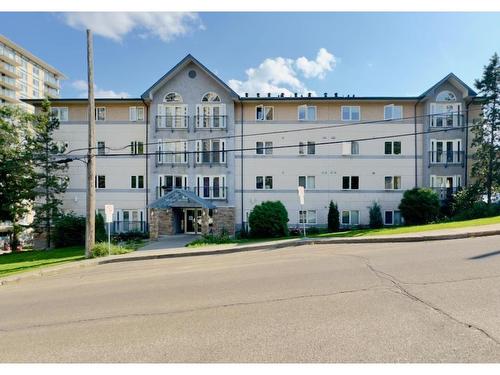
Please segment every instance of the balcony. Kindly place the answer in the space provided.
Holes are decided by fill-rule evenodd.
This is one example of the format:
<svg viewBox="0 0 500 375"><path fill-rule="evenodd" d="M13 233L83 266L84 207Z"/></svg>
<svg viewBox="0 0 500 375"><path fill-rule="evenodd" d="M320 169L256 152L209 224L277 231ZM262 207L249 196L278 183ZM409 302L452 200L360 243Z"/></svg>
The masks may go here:
<svg viewBox="0 0 500 375"><path fill-rule="evenodd" d="M438 196L440 200L445 200L449 199L462 188L458 187L431 187L432 190L435 191Z"/></svg>
<svg viewBox="0 0 500 375"><path fill-rule="evenodd" d="M0 59L1 59L12 65L13 65L17 66L21 64L20 61L16 60L16 57L13 51L11 51L2 46L0 46Z"/></svg>
<svg viewBox="0 0 500 375"><path fill-rule="evenodd" d="M217 129L227 129L227 115L209 116L198 115L194 116L195 124L195 129L206 129L210 130Z"/></svg>
<svg viewBox="0 0 500 375"><path fill-rule="evenodd" d="M2 99L10 103L17 103L18 101L16 98L16 92L12 90L1 88L0 89L0 99Z"/></svg>
<svg viewBox="0 0 500 375"><path fill-rule="evenodd" d="M429 167L432 165L440 165L446 167L450 165L459 165L464 166L464 151L429 151Z"/></svg>
<svg viewBox="0 0 500 375"><path fill-rule="evenodd" d="M157 115L155 119L155 127L157 131L164 129L174 130L178 129L182 130L183 129L188 129L189 125L189 116L179 116L161 115Z"/></svg>
<svg viewBox="0 0 500 375"><path fill-rule="evenodd" d="M156 188L156 199L160 198L160 188L162 192L161 197L175 189L180 189L193 192L200 197L205 199L216 200L227 200L227 194L228 188L224 186L205 186L187 187L183 187L164 186Z"/></svg>
<svg viewBox="0 0 500 375"><path fill-rule="evenodd" d="M60 85L59 84L59 80L54 77L49 75L46 72L44 75L44 84L55 89L59 89Z"/></svg>
<svg viewBox="0 0 500 375"><path fill-rule="evenodd" d="M208 167L217 166L226 166L226 157L225 152L219 151L204 151L199 153L195 159L194 166L210 166Z"/></svg>
<svg viewBox="0 0 500 375"><path fill-rule="evenodd" d="M180 166L188 166L188 152L179 151L180 153L169 152L163 151L156 151L156 166L165 165L171 165L172 167L177 165Z"/></svg>
<svg viewBox="0 0 500 375"><path fill-rule="evenodd" d="M452 114L447 114L429 115L429 126L432 128L462 128L464 125L464 114L459 114L454 113Z"/></svg>
<svg viewBox="0 0 500 375"><path fill-rule="evenodd" d="M58 98L59 96L59 91L48 87L45 87L43 91L44 96L50 99L51 98Z"/></svg>
<svg viewBox="0 0 500 375"><path fill-rule="evenodd" d="M17 84L15 79L8 76L0 76L0 85L12 90L17 90L18 85Z"/></svg>
<svg viewBox="0 0 500 375"><path fill-rule="evenodd" d="M13 78L20 78L20 76L17 72L15 67L7 63L3 62L0 61L0 73L4 73L4 74L9 76Z"/></svg>

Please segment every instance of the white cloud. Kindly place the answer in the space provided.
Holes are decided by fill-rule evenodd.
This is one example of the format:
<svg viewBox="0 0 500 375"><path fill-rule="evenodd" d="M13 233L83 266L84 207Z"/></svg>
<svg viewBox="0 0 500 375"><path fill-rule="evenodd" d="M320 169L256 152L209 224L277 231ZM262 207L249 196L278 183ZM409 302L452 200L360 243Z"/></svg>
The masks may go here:
<svg viewBox="0 0 500 375"><path fill-rule="evenodd" d="M316 60L309 60L305 57L301 57L295 60L294 59L279 57L266 59L256 68L250 68L245 71L247 79L244 81L233 79L229 80L229 86L241 95L246 92L253 96L257 93L276 95L282 93L289 96L296 92L305 96L309 91L313 95L317 94L313 91L308 89L305 84L299 77L299 74L306 78L316 78L323 79L328 71L332 71L335 66L335 57L322 47L317 54Z"/></svg>
<svg viewBox="0 0 500 375"><path fill-rule="evenodd" d="M309 60L305 57L301 57L296 60L296 64L298 69L303 73L306 78L315 78L324 79L327 72L332 71L335 66L336 62L334 55L328 52L325 48L321 48L318 52L316 60Z"/></svg>
<svg viewBox="0 0 500 375"><path fill-rule="evenodd" d="M100 88L94 84L94 98L126 98L130 97L130 94L126 92L116 92L113 90L107 90ZM79 91L78 97L82 98L86 98L88 95L88 85L86 81L82 80L77 80L71 83L72 87Z"/></svg>
<svg viewBox="0 0 500 375"><path fill-rule="evenodd" d="M73 12L64 14L65 22L70 26L77 29L91 29L94 33L120 42L125 35L135 30L141 38L157 37L163 41L167 42L175 38L186 34L195 28L204 29L198 14L189 12L154 12L150 13L146 12Z"/></svg>

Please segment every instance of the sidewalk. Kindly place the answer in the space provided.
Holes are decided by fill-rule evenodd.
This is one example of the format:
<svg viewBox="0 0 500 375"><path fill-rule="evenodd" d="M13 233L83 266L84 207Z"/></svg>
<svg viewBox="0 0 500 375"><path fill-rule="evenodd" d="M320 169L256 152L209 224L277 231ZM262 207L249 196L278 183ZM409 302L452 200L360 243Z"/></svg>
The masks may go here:
<svg viewBox="0 0 500 375"><path fill-rule="evenodd" d="M23 279L42 276L48 274L52 274L65 269L91 266L130 261L198 256L225 254L247 251L270 250L282 248L318 244L348 244L413 242L446 240L487 236L500 235L500 224L494 224L474 227L427 231L418 233L356 237L332 238L299 238L270 241L264 241L256 243L238 244L210 245L196 248L178 247L172 247L168 244L162 245L162 241L152 242L140 250L126 254L85 260L67 263L61 265L48 267L0 278L0 285L19 281ZM169 237L162 240L168 241Z"/></svg>

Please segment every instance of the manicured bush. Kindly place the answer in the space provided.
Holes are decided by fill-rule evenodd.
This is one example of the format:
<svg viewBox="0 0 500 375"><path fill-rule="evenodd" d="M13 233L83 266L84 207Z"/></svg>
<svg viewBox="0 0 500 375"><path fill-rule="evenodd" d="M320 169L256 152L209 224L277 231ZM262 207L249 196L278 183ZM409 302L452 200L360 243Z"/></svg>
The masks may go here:
<svg viewBox="0 0 500 375"><path fill-rule="evenodd" d="M339 231L340 227L340 217L337 204L332 201L330 201L328 215L327 222L328 220L328 231L331 232L335 232Z"/></svg>
<svg viewBox="0 0 500 375"><path fill-rule="evenodd" d="M115 242L138 241L150 238L147 232L137 231L128 231L130 232L125 232L119 233L112 235L112 241Z"/></svg>
<svg viewBox="0 0 500 375"><path fill-rule="evenodd" d="M374 229L378 228L382 228L384 226L383 221L380 205L376 202L372 202L374 203L369 207L369 227Z"/></svg>
<svg viewBox="0 0 500 375"><path fill-rule="evenodd" d="M440 206L439 197L433 190L426 188L414 188L405 192L399 206L399 208L404 219L406 225L417 225L426 224L436 220L439 214Z"/></svg>
<svg viewBox="0 0 500 375"><path fill-rule="evenodd" d="M85 218L81 216L76 216L73 212L68 214L64 214L58 217L54 222L53 235L55 248L81 245L85 243L85 234L86 222Z"/></svg>
<svg viewBox="0 0 500 375"><path fill-rule="evenodd" d="M186 245L186 247L195 247L204 245L219 244L233 243L234 242L231 238L227 232L224 231L219 234L206 234L202 235L202 237L195 240L194 240Z"/></svg>
<svg viewBox="0 0 500 375"><path fill-rule="evenodd" d="M109 255L111 249L111 255L116 255L128 253L135 250L134 249L133 247L123 246L112 244L111 243L110 249L107 242L98 242L94 247L92 250L92 256L94 257L98 257L105 256Z"/></svg>
<svg viewBox="0 0 500 375"><path fill-rule="evenodd" d="M249 217L250 233L251 237L279 237L288 235L288 228L287 224L289 220L287 211L284 205L279 201L265 201L260 204L255 206L250 213Z"/></svg>

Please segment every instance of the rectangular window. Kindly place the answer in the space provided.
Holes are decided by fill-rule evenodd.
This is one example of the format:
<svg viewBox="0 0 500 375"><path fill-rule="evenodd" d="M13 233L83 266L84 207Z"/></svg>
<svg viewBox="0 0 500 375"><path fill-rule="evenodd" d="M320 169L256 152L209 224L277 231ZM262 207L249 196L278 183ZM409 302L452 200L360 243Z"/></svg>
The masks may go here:
<svg viewBox="0 0 500 375"><path fill-rule="evenodd" d="M144 107L140 106L138 107L133 106L135 107L129 107L129 121L134 122L140 121L144 121Z"/></svg>
<svg viewBox="0 0 500 375"><path fill-rule="evenodd" d="M260 105L256 107L256 120L261 121L270 121L274 120L274 108L271 106L266 106Z"/></svg>
<svg viewBox="0 0 500 375"><path fill-rule="evenodd" d="M388 190L397 190L401 189L401 176L385 176L385 189Z"/></svg>
<svg viewBox="0 0 500 375"><path fill-rule="evenodd" d="M39 85L39 80L34 78L32 80L33 85L35 89L38 89Z"/></svg>
<svg viewBox="0 0 500 375"><path fill-rule="evenodd" d="M317 222L317 215L316 210L299 210L299 223L302 224L306 223L307 224L316 224Z"/></svg>
<svg viewBox="0 0 500 375"><path fill-rule="evenodd" d="M305 149L304 151L305 146L304 142L299 142L299 155L304 155L305 153Z"/></svg>
<svg viewBox="0 0 500 375"><path fill-rule="evenodd" d="M307 144L307 154L311 155L314 154L315 154L315 142L311 141L308 141Z"/></svg>
<svg viewBox="0 0 500 375"><path fill-rule="evenodd" d="M196 188L197 195L204 198L221 199L226 197L225 175L220 176L197 176L196 179L197 183Z"/></svg>
<svg viewBox="0 0 500 375"><path fill-rule="evenodd" d="M106 121L106 107L96 107L96 121Z"/></svg>
<svg viewBox="0 0 500 375"><path fill-rule="evenodd" d="M271 176L256 176L256 189L273 189L273 177Z"/></svg>
<svg viewBox="0 0 500 375"><path fill-rule="evenodd" d="M97 155L105 155L106 146L104 141L98 141L97 144Z"/></svg>
<svg viewBox="0 0 500 375"><path fill-rule="evenodd" d="M298 106L298 120L301 121L316 121L316 118L317 110L316 106L300 105L302 106Z"/></svg>
<svg viewBox="0 0 500 375"><path fill-rule="evenodd" d="M350 141L352 142L342 142L342 155L355 155L359 154L359 143L355 141Z"/></svg>
<svg viewBox="0 0 500 375"><path fill-rule="evenodd" d="M105 175L96 175L95 180L95 185L97 189L101 189L106 188L106 182Z"/></svg>
<svg viewBox="0 0 500 375"><path fill-rule="evenodd" d="M207 139L196 141L196 152L195 157L196 163L222 163L222 164L226 162L226 157L225 140L214 140Z"/></svg>
<svg viewBox="0 0 500 375"><path fill-rule="evenodd" d="M395 105L391 104L392 105L388 105L384 106L384 120L391 120L402 119L403 107L399 105Z"/></svg>
<svg viewBox="0 0 500 375"><path fill-rule="evenodd" d="M401 153L401 142L399 141L387 141L389 142L385 142L384 150L384 154L389 155L393 154L396 155L400 155Z"/></svg>
<svg viewBox="0 0 500 375"><path fill-rule="evenodd" d="M33 75L38 76L39 76L39 73L40 71L38 67L33 66L32 69Z"/></svg>
<svg viewBox="0 0 500 375"><path fill-rule="evenodd" d="M157 143L158 147L158 163L187 163L187 142L185 141L172 140L170 139L167 141L162 141L160 138Z"/></svg>
<svg viewBox="0 0 500 375"><path fill-rule="evenodd" d="M273 144L273 142L267 142L259 141L257 142L256 143L256 154L261 155L265 155L263 154L269 155L273 153L273 148L272 150Z"/></svg>
<svg viewBox="0 0 500 375"><path fill-rule="evenodd" d="M387 225L393 225L393 211L385 211L384 216L384 224Z"/></svg>
<svg viewBox="0 0 500 375"><path fill-rule="evenodd" d="M301 186L305 188L306 189L315 189L315 176L299 176L298 179L298 186Z"/></svg>
<svg viewBox="0 0 500 375"><path fill-rule="evenodd" d="M141 189L144 188L144 176L140 175L138 176L131 176L131 188L133 189L137 188Z"/></svg>
<svg viewBox="0 0 500 375"><path fill-rule="evenodd" d="M352 211L347 210L343 210L341 214L341 221L343 225L359 225L359 211L357 210L350 210Z"/></svg>
<svg viewBox="0 0 500 375"><path fill-rule="evenodd" d="M342 106L341 109L341 117L342 121L359 121L360 119L360 106Z"/></svg>
<svg viewBox="0 0 500 375"><path fill-rule="evenodd" d="M342 189L346 190L351 189L355 190L358 189L359 189L359 176L343 176L342 179Z"/></svg>
<svg viewBox="0 0 500 375"><path fill-rule="evenodd" d="M188 187L187 182L187 176L183 175L160 175L158 183L159 189L159 197L160 197L174 189L185 189Z"/></svg>
<svg viewBox="0 0 500 375"><path fill-rule="evenodd" d="M51 113L53 117L57 118L60 122L67 121L68 121L68 108L66 107L52 107L51 109Z"/></svg>
<svg viewBox="0 0 500 375"><path fill-rule="evenodd" d="M136 155L140 154L144 154L144 143L140 141L132 141L131 144L131 154Z"/></svg>

